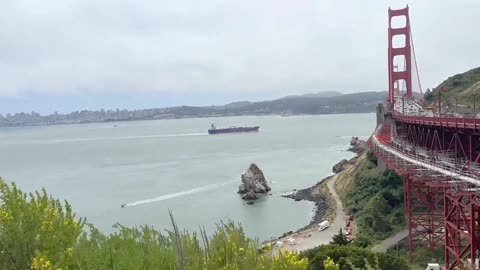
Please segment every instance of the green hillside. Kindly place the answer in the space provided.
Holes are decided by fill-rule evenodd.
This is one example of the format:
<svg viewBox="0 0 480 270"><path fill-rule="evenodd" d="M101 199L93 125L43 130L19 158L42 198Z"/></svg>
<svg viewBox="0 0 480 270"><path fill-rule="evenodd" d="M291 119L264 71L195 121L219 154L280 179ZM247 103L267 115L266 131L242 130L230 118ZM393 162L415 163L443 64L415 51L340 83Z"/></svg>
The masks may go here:
<svg viewBox="0 0 480 270"><path fill-rule="evenodd" d="M425 99L429 101L438 101L438 91L443 88L448 89L441 95L447 100L451 100L452 103L458 97L458 103L461 104L468 105L473 104L473 96L478 94L478 101L480 101L480 67L479 67L463 73L457 74L447 79L440 84L430 92L425 93Z"/></svg>

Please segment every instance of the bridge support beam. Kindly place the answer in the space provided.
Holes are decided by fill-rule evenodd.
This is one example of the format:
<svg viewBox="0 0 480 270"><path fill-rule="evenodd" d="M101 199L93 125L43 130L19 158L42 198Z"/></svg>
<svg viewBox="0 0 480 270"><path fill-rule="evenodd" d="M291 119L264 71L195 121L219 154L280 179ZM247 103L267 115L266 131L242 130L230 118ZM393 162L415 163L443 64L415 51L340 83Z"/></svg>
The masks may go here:
<svg viewBox="0 0 480 270"><path fill-rule="evenodd" d="M468 266L472 269L478 269L479 265L478 261L480 248L480 209L479 192L465 191L471 189L463 187L450 188L445 194L445 205L444 209L445 213L446 232L445 237L445 265L447 270L460 269L469 269Z"/></svg>
<svg viewBox="0 0 480 270"><path fill-rule="evenodd" d="M443 240L444 231L442 229L444 226L443 211L444 189L443 185L433 183L428 177L422 176L417 176L410 174L404 174L404 182L405 204L407 215L407 222L409 234L409 257L410 263L417 261L427 255L426 252L431 252L431 258L435 259L435 253L439 251L439 245Z"/></svg>

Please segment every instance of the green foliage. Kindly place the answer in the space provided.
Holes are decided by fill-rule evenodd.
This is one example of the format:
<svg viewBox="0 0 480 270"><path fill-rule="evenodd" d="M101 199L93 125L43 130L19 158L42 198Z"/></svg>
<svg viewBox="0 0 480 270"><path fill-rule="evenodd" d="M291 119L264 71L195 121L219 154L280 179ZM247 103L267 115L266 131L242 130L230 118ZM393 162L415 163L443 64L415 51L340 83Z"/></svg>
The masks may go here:
<svg viewBox="0 0 480 270"><path fill-rule="evenodd" d="M442 99L445 100L449 99L452 100L455 98L459 98L459 104L473 104L473 95L480 94L480 67L479 67L463 73L457 74L451 77L444 81L429 93L426 92L425 95L426 100L430 101L434 101L438 100L438 91L443 88L445 88L448 90L442 94Z"/></svg>
<svg viewBox="0 0 480 270"><path fill-rule="evenodd" d="M382 270L378 265L378 259L376 260L376 264L375 266L371 266L368 262L369 261L365 260L365 268L358 268L354 266L351 262L347 260L347 267L351 267L351 269L356 270ZM327 270L340 270L340 268L339 264L337 264L330 258L326 258L328 259L324 261L324 269Z"/></svg>
<svg viewBox="0 0 480 270"><path fill-rule="evenodd" d="M323 265L324 269L327 270L340 270L339 265L334 262L331 258L327 257L328 258L324 260Z"/></svg>
<svg viewBox="0 0 480 270"><path fill-rule="evenodd" d="M0 199L2 203L0 207L0 269L52 269L61 265L73 265L73 260L69 255L77 238L80 234L84 223L84 219L76 219L68 202L63 203L48 196L45 190L31 194L25 194L13 184L9 186L0 178Z"/></svg>
<svg viewBox="0 0 480 270"><path fill-rule="evenodd" d="M428 101L433 101L435 98L434 92L431 92L433 91L429 88L428 87L424 94L424 99Z"/></svg>
<svg viewBox="0 0 480 270"><path fill-rule="evenodd" d="M372 243L372 242L371 238L361 233L360 233L356 235L354 240L353 243L355 246L365 248L371 245Z"/></svg>
<svg viewBox="0 0 480 270"><path fill-rule="evenodd" d="M359 232L365 237L374 240L379 240L384 239L405 226L405 219L403 211L404 196L403 189L403 181L401 177L393 171L388 170L381 174L376 167L377 159L372 153L367 153L367 159L360 169L354 176L354 184L352 189L347 191L345 195L344 204L347 212L355 215ZM361 245L365 245L367 241L363 241Z"/></svg>
<svg viewBox="0 0 480 270"><path fill-rule="evenodd" d="M372 151L368 151L367 153L367 157L368 161L369 161L376 166L378 165L378 159Z"/></svg>
<svg viewBox="0 0 480 270"><path fill-rule="evenodd" d="M274 257L270 247L259 253L258 242L246 237L241 227L231 222L219 224L215 233L208 238L204 230L200 230L200 235L180 231L172 218L173 229L164 235L151 227L127 228L117 224L115 233L107 236L82 219L76 219L68 202L63 203L48 196L46 192L31 194L22 193L14 184L8 185L0 177L0 269L66 270L70 269L93 270L121 270L142 269L195 270L200 269L215 270L222 269L233 270L268 269L302 270L308 268L308 260L295 253L281 252Z"/></svg>
<svg viewBox="0 0 480 270"><path fill-rule="evenodd" d="M324 262L329 259L333 260L333 264L338 264L340 270L372 269L391 270L407 270L410 268L404 259L394 257L387 254L374 253L369 250L350 245L346 246L332 245L324 245L301 253L301 256L309 259L310 265L309 269L316 270L326 270Z"/></svg>
<svg viewBox="0 0 480 270"><path fill-rule="evenodd" d="M343 233L342 228L340 228L339 231L339 233L333 236L331 242L330 240L330 244L343 245L348 245L351 241L347 236L347 235Z"/></svg>

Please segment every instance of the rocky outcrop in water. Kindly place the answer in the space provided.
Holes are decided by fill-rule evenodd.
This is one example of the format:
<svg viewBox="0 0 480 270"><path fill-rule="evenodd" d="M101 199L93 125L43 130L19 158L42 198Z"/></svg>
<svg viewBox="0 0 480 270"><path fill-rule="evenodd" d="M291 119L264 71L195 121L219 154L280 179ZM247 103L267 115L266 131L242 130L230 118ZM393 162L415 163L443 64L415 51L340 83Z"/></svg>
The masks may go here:
<svg viewBox="0 0 480 270"><path fill-rule="evenodd" d="M365 141L359 139L358 137L354 136L351 138L350 145L351 146L348 150L353 152L357 154L357 155L361 155L365 150L366 149L366 145Z"/></svg>
<svg viewBox="0 0 480 270"><path fill-rule="evenodd" d="M333 173L338 173L342 171L346 168L346 166L350 164L350 162L348 160L344 159L342 160L336 164L334 165L332 169Z"/></svg>
<svg viewBox="0 0 480 270"><path fill-rule="evenodd" d="M359 138L355 136L352 136L351 140L350 141L350 145L353 146L357 146L360 142Z"/></svg>
<svg viewBox="0 0 480 270"><path fill-rule="evenodd" d="M257 199L256 193L265 193L271 190L265 178L263 173L260 169L256 164L252 163L244 174L241 175L241 179L242 183L239 187L238 193L243 194L242 199L247 200L253 200Z"/></svg>
<svg viewBox="0 0 480 270"><path fill-rule="evenodd" d="M257 194L252 191L251 190L246 193L242 195L242 199L245 200L254 200L258 199Z"/></svg>

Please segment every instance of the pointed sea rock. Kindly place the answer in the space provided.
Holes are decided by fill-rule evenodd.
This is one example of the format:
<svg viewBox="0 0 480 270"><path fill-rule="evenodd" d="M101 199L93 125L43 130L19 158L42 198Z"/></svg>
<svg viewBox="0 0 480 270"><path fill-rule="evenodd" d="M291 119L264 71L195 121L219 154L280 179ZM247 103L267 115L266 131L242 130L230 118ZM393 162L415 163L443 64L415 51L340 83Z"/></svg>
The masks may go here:
<svg viewBox="0 0 480 270"><path fill-rule="evenodd" d="M265 193L271 190L265 178L263 173L260 169L256 164L252 163L244 174L241 175L241 179L242 183L239 187L238 193L245 194L242 198L248 200L248 199L244 197L252 197L251 192L256 197L251 199L257 199L256 193ZM249 196L244 196L247 195Z"/></svg>

